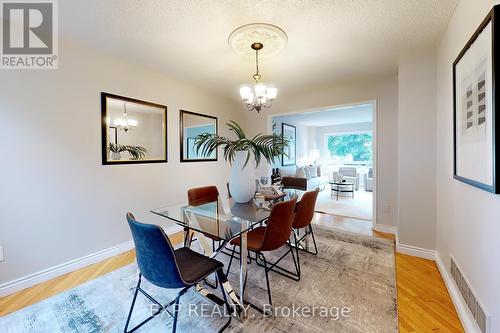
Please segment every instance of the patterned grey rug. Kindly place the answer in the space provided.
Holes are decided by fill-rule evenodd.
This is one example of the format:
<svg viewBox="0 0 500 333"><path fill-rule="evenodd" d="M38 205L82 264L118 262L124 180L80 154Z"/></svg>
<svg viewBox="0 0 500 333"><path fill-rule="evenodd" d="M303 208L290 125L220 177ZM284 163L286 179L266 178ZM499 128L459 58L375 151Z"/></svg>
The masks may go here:
<svg viewBox="0 0 500 333"><path fill-rule="evenodd" d="M274 308L274 317L265 317L251 308L247 317L243 323L234 318L227 332L379 332L390 333L398 331L394 251L392 241L315 227L319 252L318 256L301 252L302 276L298 283L273 272L269 272ZM138 273L136 265L132 264L9 315L0 318L0 331L11 333L46 332L123 332ZM191 289L181 299L181 309L179 313L178 332L216 332L226 321L224 310ZM267 300L264 269L254 263L249 268L247 298L256 305L262 306ZM172 320L166 313L154 318L136 332L170 332ZM175 298L176 290L163 290L145 282L143 288L165 305ZM139 295L131 325L148 316L151 310L150 301ZM238 262L234 260L229 279L234 288L238 287ZM286 267L293 268L291 257L283 260ZM222 254L217 258L227 263L228 257Z"/></svg>

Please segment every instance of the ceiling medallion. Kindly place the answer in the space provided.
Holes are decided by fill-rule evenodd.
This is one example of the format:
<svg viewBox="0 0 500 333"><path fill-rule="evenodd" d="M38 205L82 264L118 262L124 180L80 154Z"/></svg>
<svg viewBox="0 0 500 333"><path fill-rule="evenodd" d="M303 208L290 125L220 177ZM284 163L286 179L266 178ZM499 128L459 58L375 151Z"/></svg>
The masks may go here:
<svg viewBox="0 0 500 333"><path fill-rule="evenodd" d="M229 35L228 44L235 53L241 56L250 57L254 57L255 53L250 47L253 43L258 42L264 44L266 47L259 52L259 56L263 58L277 54L286 47L288 40L286 33L280 28L271 24L261 23L253 23L251 24L244 25L236 29Z"/></svg>
<svg viewBox="0 0 500 333"><path fill-rule="evenodd" d="M259 113L262 108L269 108L276 97L278 89L274 87L268 87L264 84L260 82L261 76L259 72L259 56L266 57L274 55L281 51L286 46L288 39L286 33L281 29L273 25L262 23L257 23L253 24L248 24L238 28L231 33L228 40L229 45L238 55L246 57L250 56L255 57L256 67L256 72L253 76L255 83L253 87L247 85L240 88L240 95L243 101L249 110L255 110Z"/></svg>

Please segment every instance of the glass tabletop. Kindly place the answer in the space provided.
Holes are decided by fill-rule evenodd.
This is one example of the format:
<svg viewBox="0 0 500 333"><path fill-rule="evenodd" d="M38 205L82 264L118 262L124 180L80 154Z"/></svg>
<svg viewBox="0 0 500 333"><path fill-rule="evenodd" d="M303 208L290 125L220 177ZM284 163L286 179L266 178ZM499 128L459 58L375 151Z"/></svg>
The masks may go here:
<svg viewBox="0 0 500 333"><path fill-rule="evenodd" d="M219 195L218 200L200 202L193 204L186 203L168 206L152 210L151 212L155 214L166 218L185 228L203 233L207 235L216 237L223 240L229 240L238 236L242 233L247 231L256 225L264 221L269 217L271 210L271 206L267 202L260 204L255 203L253 200L248 203L237 203L233 200ZM295 191L285 191L286 196L283 200L288 200L299 194Z"/></svg>
<svg viewBox="0 0 500 333"><path fill-rule="evenodd" d="M155 209L151 212L169 219L183 227L225 240L229 240L250 229L256 224L264 221L269 217L270 209L267 205L260 205L256 204L252 201L244 204L237 203L230 199L219 196L217 200L199 203L190 205L186 203Z"/></svg>

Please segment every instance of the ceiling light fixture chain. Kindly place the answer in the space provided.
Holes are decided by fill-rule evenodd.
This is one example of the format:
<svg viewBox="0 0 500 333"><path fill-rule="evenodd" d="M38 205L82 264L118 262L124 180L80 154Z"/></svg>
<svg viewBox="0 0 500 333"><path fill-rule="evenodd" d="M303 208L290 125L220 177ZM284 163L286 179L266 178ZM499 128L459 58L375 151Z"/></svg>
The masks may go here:
<svg viewBox="0 0 500 333"><path fill-rule="evenodd" d="M254 87L244 86L240 88L240 95L242 99L246 105L248 110L255 110L259 113L262 108L270 108L274 99L276 98L277 92L277 88L272 87L268 87L260 82L261 77L259 70L259 51L263 49L264 47L263 43L259 42L255 42L251 44L251 47L255 52L256 73L253 76L255 83Z"/></svg>
<svg viewBox="0 0 500 333"><path fill-rule="evenodd" d="M253 75L253 78L257 84L261 77L261 75L259 75L259 65L258 56L259 50L263 48L263 45L260 43L255 43L250 47L255 50L255 54L256 54L255 58L256 64L256 74Z"/></svg>

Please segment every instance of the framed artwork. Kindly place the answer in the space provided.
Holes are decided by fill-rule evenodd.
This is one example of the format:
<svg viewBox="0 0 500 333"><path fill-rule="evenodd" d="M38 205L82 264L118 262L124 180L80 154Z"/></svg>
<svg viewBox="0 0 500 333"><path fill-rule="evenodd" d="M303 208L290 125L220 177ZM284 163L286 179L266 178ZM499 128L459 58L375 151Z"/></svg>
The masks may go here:
<svg viewBox="0 0 500 333"><path fill-rule="evenodd" d="M123 164L152 163L167 163L167 107L162 105L112 94L101 92L101 121L102 165Z"/></svg>
<svg viewBox="0 0 500 333"><path fill-rule="evenodd" d="M218 121L216 117L206 115L183 110L180 110L180 162L194 162L213 161L217 161L218 157L217 150L208 156L204 156L196 151L195 146L196 136L207 133L218 135Z"/></svg>
<svg viewBox="0 0 500 333"><path fill-rule="evenodd" d="M500 85L496 85L498 69L495 69L495 64L500 64L500 32L496 32L498 24L494 24L500 13L500 7L495 6L486 17L462 50L453 64L454 131L454 178L468 184L493 193L500 193L496 181L498 166L496 162L497 150L500 146L499 137L495 135L498 119L496 112L495 97Z"/></svg>
<svg viewBox="0 0 500 333"><path fill-rule="evenodd" d="M289 146L285 150L285 154L282 155L282 166L289 166L296 165L296 127L288 124L282 123L282 136L289 140Z"/></svg>

